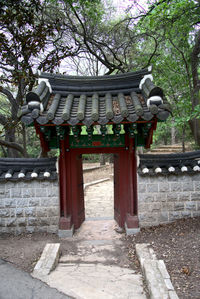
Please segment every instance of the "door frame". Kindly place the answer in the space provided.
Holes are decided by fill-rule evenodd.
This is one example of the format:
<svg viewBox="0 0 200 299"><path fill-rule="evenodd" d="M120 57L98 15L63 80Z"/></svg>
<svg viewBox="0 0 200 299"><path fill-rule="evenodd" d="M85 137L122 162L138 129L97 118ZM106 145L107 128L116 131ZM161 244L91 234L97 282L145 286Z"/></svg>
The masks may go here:
<svg viewBox="0 0 200 299"><path fill-rule="evenodd" d="M128 228L138 228L137 205L137 170L136 159L133 140L129 140L129 146L125 147L95 148L78 148L72 149L67 146L67 141L63 139L63 143L61 140L61 152L59 162L60 172L59 170L60 193L60 210L61 216L59 225L60 229L70 229L73 224L75 229L79 228L85 218L84 208L82 209L83 213L80 214L80 208L84 207L84 202L82 203L79 197L78 187L80 175L75 169L76 167L76 156L84 154L97 154L108 153L117 154L119 158L119 176L117 179L119 186L115 187L114 194L118 194L119 198L117 203L117 198L114 197L114 209L118 210L118 213L114 211L114 217L120 227L125 227L125 223ZM115 176L113 180L117 180ZM116 162L113 166L116 167Z"/></svg>

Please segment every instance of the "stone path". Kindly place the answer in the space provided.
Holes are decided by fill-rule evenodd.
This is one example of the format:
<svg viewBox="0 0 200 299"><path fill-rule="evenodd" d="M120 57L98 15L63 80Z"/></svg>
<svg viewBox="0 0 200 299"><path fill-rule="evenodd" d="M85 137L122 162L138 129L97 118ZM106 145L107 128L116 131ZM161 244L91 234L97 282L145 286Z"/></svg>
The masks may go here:
<svg viewBox="0 0 200 299"><path fill-rule="evenodd" d="M94 220L92 221L85 221L81 227L76 233L73 238L68 240L77 244L77 248L76 252L69 252L69 254L61 257L57 267L45 280L50 286L55 288L71 297L78 299L147 299L143 287L142 280L142 276L131 269L126 261L125 250L123 242L120 235L115 232L116 224L114 220Z"/></svg>
<svg viewBox="0 0 200 299"><path fill-rule="evenodd" d="M111 180L95 185L93 185L87 188L85 194L86 220L82 225L80 229L76 231L74 236L67 241L73 243L76 249L61 257L55 270L48 275L45 280L49 285L70 296L77 299L133 299L146 299L142 281L142 276L130 268L130 263L126 254L126 248L122 240L122 235L117 233L115 229L117 225L113 218L113 181Z"/></svg>
<svg viewBox="0 0 200 299"><path fill-rule="evenodd" d="M113 180L108 180L110 181L102 182L101 184L93 185L87 188L85 192L85 213L86 219L104 218L104 219L108 218L113 219L114 215L114 207L113 184Z"/></svg>

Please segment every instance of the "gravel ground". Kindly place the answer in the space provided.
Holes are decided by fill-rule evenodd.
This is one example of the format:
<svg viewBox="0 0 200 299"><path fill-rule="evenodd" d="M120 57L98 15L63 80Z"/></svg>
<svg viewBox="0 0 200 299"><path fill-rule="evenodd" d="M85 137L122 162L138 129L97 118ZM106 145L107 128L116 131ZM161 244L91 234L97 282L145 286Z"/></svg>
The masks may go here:
<svg viewBox="0 0 200 299"><path fill-rule="evenodd" d="M164 259L173 284L179 297L183 299L200 299L200 217L195 218L178 220L177 221L166 225L161 225L157 227L143 228L140 233L135 236L125 237L129 243L130 256L135 256L135 243L149 243L155 251L158 259Z"/></svg>

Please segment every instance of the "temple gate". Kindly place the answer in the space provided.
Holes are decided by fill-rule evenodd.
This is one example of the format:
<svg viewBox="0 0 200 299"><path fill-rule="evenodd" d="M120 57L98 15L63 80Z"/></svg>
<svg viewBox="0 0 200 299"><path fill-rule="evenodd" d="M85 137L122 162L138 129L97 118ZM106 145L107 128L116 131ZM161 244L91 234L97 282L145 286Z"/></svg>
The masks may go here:
<svg viewBox="0 0 200 299"><path fill-rule="evenodd" d="M171 111L169 105L164 97L162 89L153 84L150 70L146 69L141 71L111 76L87 77L70 76L42 73L40 80L40 84L32 91L28 93L22 110L22 121L28 125L34 125L41 142L43 153L47 153L51 149L60 148L59 167L60 207L60 230L68 231L79 228L85 218L83 185L82 154L95 153L114 153L114 218L120 227L124 227L128 230L136 231L139 227L137 205L137 172L136 150L137 146L143 146L148 149L152 142L153 132L156 128L157 121L165 121Z"/></svg>

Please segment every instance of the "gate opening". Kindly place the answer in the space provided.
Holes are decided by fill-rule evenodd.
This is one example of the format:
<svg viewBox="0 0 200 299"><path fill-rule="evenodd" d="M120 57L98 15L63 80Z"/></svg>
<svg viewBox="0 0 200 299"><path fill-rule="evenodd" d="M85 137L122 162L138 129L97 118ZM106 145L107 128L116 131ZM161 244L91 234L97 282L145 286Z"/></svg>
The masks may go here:
<svg viewBox="0 0 200 299"><path fill-rule="evenodd" d="M85 210L85 220L109 220L114 219L114 173L113 154L89 154L87 155L82 155L83 167L84 196Z"/></svg>

